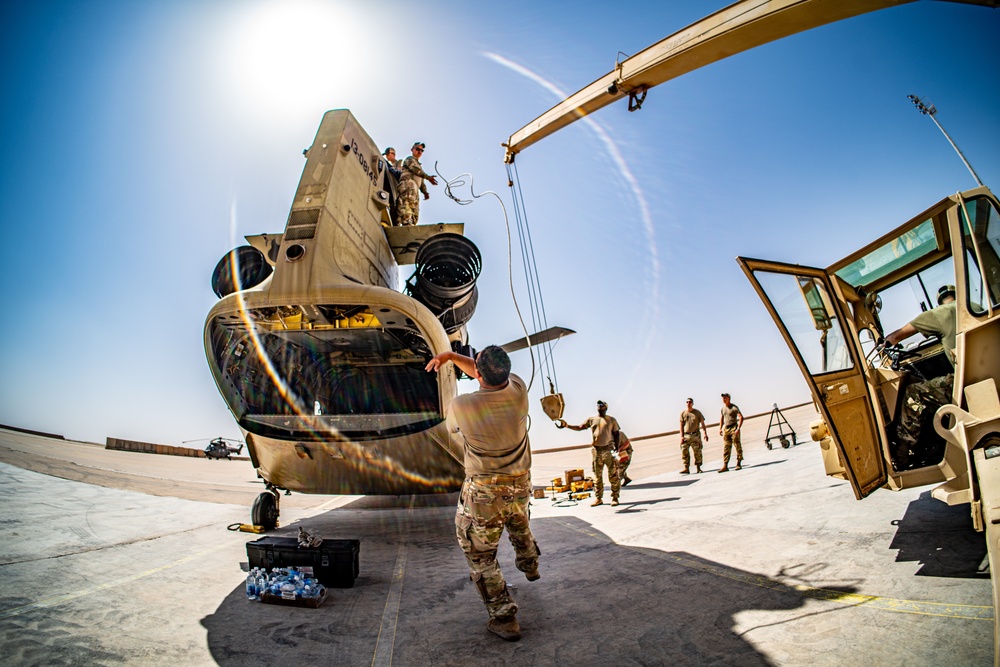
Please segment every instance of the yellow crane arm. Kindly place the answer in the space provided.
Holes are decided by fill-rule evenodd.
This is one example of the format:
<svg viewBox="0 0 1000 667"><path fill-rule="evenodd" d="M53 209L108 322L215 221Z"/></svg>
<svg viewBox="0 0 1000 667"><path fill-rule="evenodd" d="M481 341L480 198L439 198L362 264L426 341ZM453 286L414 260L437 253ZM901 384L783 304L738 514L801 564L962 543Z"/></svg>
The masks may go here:
<svg viewBox="0 0 1000 667"><path fill-rule="evenodd" d="M917 0L741 0L669 36L640 52L618 63L615 69L571 96L512 134L506 144L505 162L512 162L516 154L525 148L577 120L624 97L629 97L630 110L638 108L649 88L704 66L761 45L816 27L877 10L911 3ZM1000 0L945 0L997 8Z"/></svg>

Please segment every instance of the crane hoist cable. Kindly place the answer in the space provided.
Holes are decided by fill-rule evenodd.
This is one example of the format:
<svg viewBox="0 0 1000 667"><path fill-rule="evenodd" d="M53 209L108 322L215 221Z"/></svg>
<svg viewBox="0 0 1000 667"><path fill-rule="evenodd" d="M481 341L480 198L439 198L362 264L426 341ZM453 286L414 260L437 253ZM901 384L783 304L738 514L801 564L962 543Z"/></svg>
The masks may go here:
<svg viewBox="0 0 1000 667"><path fill-rule="evenodd" d="M487 191L479 194L475 193L473 176L468 172L460 174L454 178L448 179L440 172L437 161L435 161L434 170L444 183L444 193L459 205L469 205L477 199L487 195L492 195L500 204L504 219L507 237L507 255L508 283L513 303L522 329L529 343L528 347L532 363L532 370L527 389L529 393L537 371L535 355L530 342L530 334L527 328L519 306L514 288L512 274L512 245L509 219L506 208L501 197L493 191ZM464 186L468 177L469 188L472 199L463 199L452 192L452 188Z"/></svg>
<svg viewBox="0 0 1000 667"><path fill-rule="evenodd" d="M531 303L532 321L536 331L548 329L547 317L535 252L516 164L506 164L508 175L508 184L511 189L522 252L522 260ZM554 344L550 341L544 344L545 352L542 362L554 394L559 384L553 356Z"/></svg>
<svg viewBox="0 0 1000 667"><path fill-rule="evenodd" d="M526 284L528 290L531 320L535 331L542 331L548 329L547 319L531 234L516 168L507 164L508 185L512 190L513 206ZM500 203L504 218L507 240L508 282L511 295L531 355L532 371L528 386L529 393L538 370L530 334L524 320L513 284L511 229L506 207L497 193L490 191L477 194L474 189L474 179L470 173L464 173L449 179L442 174L436 161L433 169L444 183L445 194L459 205L467 205L486 195L492 195ZM558 392L558 382L553 353L554 341L545 341L541 364L549 383L549 394L543 395L542 406L547 415L554 420L562 416L563 403L562 396ZM466 184L467 177L472 199L464 199L454 194L453 189Z"/></svg>

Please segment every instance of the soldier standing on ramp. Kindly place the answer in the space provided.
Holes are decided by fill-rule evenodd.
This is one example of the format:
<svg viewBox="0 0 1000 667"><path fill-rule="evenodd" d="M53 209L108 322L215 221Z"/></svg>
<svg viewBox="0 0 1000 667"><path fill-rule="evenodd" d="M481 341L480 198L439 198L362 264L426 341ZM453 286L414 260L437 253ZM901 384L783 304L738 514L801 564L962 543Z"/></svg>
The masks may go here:
<svg viewBox="0 0 1000 667"><path fill-rule="evenodd" d="M447 420L449 432L456 433L464 443L465 478L456 515L457 538L469 564L470 574L489 612L488 630L508 641L516 641L522 637L516 615L518 607L510 594L496 559L499 541L505 526L516 555L515 565L531 581L539 579L538 564L539 550L530 529L528 507L532 488L530 476L531 456L527 430L528 402L526 385L520 377L510 373L510 359L501 347L491 345L482 350L475 359L449 351L436 356L427 363L426 370L435 371L449 361L479 382L480 389L474 393L457 396L451 403Z"/></svg>
<svg viewBox="0 0 1000 667"><path fill-rule="evenodd" d="M437 184L436 177L425 172L419 160L425 149L425 144L419 141L414 143L411 149L411 156L404 158L400 168L401 173L397 203L397 209L396 224L406 226L418 224L419 216L419 196L422 192L424 199L429 199L429 193L425 181L429 181L433 185Z"/></svg>

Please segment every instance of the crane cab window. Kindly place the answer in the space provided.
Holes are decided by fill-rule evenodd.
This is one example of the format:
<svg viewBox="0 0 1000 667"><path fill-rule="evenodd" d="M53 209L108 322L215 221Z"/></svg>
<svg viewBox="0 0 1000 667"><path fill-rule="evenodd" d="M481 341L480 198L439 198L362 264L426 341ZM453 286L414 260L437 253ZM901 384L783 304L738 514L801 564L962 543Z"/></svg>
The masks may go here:
<svg viewBox="0 0 1000 667"><path fill-rule="evenodd" d="M850 369L854 365L846 343L843 326L836 314L823 280L811 277L767 272L757 272L756 276L788 332L810 374L815 375Z"/></svg>
<svg viewBox="0 0 1000 667"><path fill-rule="evenodd" d="M1000 307L1000 215L990 200L984 196L968 200L959 209L959 215L962 223L963 243L966 255L966 279L969 311L976 315L988 314L987 303L995 310Z"/></svg>

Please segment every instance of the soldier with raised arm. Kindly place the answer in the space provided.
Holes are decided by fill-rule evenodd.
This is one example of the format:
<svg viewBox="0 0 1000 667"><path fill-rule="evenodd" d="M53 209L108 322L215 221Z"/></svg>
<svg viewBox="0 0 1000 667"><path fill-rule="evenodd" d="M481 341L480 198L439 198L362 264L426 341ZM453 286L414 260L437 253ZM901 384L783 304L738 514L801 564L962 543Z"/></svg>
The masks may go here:
<svg viewBox="0 0 1000 667"><path fill-rule="evenodd" d="M598 415L590 417L580 425L571 425L562 420L557 423L557 428L567 427L575 431L590 429L592 433L592 462L594 475L595 493L595 500L591 506L602 506L604 488L603 471L606 467L612 494L611 506L619 505L620 480L614 454L618 444L620 429L618 422L614 417L607 415L607 404L601 400L597 400Z"/></svg>
<svg viewBox="0 0 1000 667"><path fill-rule="evenodd" d="M480 389L474 393L459 395L451 402L447 419L448 429L463 441L465 477L455 518L457 538L470 567L470 578L476 586L487 608L490 618L487 624L489 631L508 641L516 641L522 636L516 614L519 608L511 595L497 561L498 544L505 527L516 556L515 566L531 581L539 579L538 564L539 550L530 529L528 509L532 488L530 476L531 456L528 434L528 399L526 385L520 377L510 372L510 359L502 348L492 345L482 350L475 359L450 351L437 355L428 362L426 370L436 372L444 363L451 362L468 375L478 380Z"/></svg>
<svg viewBox="0 0 1000 667"><path fill-rule="evenodd" d="M401 173L397 203L396 225L417 225L419 218L420 194L422 193L425 200L429 198L429 194L425 181L429 181L433 186L437 184L436 177L425 172L419 160L425 149L425 143L417 141L411 148L411 156L406 157L403 161L400 168Z"/></svg>

